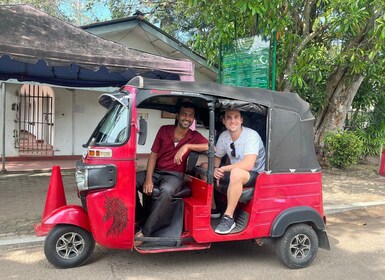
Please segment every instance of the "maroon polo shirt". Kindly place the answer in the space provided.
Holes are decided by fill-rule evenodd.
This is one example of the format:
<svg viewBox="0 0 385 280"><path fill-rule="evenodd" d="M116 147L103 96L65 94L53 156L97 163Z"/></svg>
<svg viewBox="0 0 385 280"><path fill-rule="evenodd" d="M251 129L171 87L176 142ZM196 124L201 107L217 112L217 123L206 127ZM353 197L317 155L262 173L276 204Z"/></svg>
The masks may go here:
<svg viewBox="0 0 385 280"><path fill-rule="evenodd" d="M189 129L185 137L180 140L176 147L174 144L174 125L163 125L159 130L154 141L151 151L157 154L157 160L155 168L161 170L179 172L184 174L186 167L187 158L190 152L189 150L184 156L183 155L182 164L178 165L174 163L174 159L175 155L180 148L185 144L203 144L208 143L208 140L204 137L197 131L193 131Z"/></svg>

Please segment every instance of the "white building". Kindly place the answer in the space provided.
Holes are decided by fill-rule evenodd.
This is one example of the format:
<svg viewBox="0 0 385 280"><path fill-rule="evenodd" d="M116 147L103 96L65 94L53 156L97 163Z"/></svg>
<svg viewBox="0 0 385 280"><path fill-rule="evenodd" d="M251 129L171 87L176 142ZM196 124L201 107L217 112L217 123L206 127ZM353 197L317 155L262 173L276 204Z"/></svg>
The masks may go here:
<svg viewBox="0 0 385 280"><path fill-rule="evenodd" d="M1 86L0 93L0 106L2 113L0 117L1 130L0 145L3 154L7 157L32 156L68 156L81 155L83 151L82 144L86 142L95 127L106 111L97 103L98 98L103 92L116 90L112 87L105 88L95 87L83 88L72 86L56 86L38 81L19 82L20 78L8 79L0 79ZM181 43L148 22L138 17L131 17L122 19L93 24L84 27L83 29L105 39L148 53L176 59L188 59L195 64L195 79L199 81L216 80L216 70L207 65L205 59L194 53ZM148 110L140 110L140 114L147 119L149 133L146 145L139 148L138 153L148 153L157 129L162 124L174 123L172 119L162 118L160 112ZM0 42L0 74L1 72L1 64L8 59L2 55ZM14 14L20 14L20 10ZM41 20L41 15L37 15Z"/></svg>

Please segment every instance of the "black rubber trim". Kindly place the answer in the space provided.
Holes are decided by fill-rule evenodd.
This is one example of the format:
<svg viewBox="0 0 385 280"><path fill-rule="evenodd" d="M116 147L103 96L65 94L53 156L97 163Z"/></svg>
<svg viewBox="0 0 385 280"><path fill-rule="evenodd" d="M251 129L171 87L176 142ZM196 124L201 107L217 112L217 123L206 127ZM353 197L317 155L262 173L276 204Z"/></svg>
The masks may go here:
<svg viewBox="0 0 385 280"><path fill-rule="evenodd" d="M86 169L88 169L88 189L91 190L109 188L113 188L116 184L116 166L114 165L106 165L104 166L93 166L95 167L90 166Z"/></svg>
<svg viewBox="0 0 385 280"><path fill-rule="evenodd" d="M301 206L299 207L289 208L278 215L274 221L271 228L271 232L270 237L278 237L282 236L285 232L287 227L293 224L304 223L312 223L315 227L316 230L320 231L324 231L325 227L324 222L322 218L316 210L310 207L306 206Z"/></svg>
<svg viewBox="0 0 385 280"><path fill-rule="evenodd" d="M77 169L87 170L88 174L87 180L87 184L88 190L93 190L111 188L115 187L116 184L117 170L116 166L113 164L86 164L78 161L76 165Z"/></svg>

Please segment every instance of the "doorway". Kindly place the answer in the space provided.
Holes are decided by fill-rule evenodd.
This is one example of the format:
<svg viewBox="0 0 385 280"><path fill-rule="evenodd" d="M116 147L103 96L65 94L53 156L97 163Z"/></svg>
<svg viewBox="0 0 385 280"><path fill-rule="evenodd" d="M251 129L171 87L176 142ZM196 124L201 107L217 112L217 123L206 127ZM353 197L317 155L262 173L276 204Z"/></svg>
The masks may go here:
<svg viewBox="0 0 385 280"><path fill-rule="evenodd" d="M26 84L21 87L18 98L18 104L16 120L15 139L15 147L18 148L20 156L53 156L53 136L54 116L53 91L49 86L32 85Z"/></svg>

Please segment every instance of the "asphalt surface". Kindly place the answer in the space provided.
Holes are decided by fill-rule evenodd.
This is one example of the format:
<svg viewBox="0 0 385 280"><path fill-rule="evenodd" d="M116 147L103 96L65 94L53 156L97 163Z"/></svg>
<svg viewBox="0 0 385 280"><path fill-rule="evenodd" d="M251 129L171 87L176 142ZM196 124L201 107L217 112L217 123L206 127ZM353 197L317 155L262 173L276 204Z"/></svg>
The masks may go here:
<svg viewBox="0 0 385 280"><path fill-rule="evenodd" d="M24 172L17 171L0 175L0 279L150 279L222 279L322 279L358 279L362 280L384 279L385 271L385 199L385 178L377 174L378 166L354 166L347 170L328 170L323 172L323 183L324 207L327 218L327 230L332 251L320 249L313 263L307 269L291 270L281 263L275 255L274 248L267 240L265 245L260 247L247 241L214 243L209 250L174 253L150 254L140 254L136 251L122 250L110 250L97 245L89 262L83 266L71 269L57 269L50 264L44 255L43 239L34 236L33 224L40 222L42 215L51 174L49 170ZM62 170L63 180L66 196L67 204L81 204L76 194L74 170Z"/></svg>
<svg viewBox="0 0 385 280"><path fill-rule="evenodd" d="M43 240L34 236L33 225L41 221L42 215L51 174L50 172L40 172L33 171L29 172L20 172L4 174L0 174L0 246L5 245L21 243L28 243ZM324 209L327 217L337 213L357 209L363 209L370 206L385 205L385 177L377 175L377 166L358 166L348 170L331 170L323 172L323 181ZM61 170L67 202L67 204L73 204L80 205L80 201L77 196L75 183L74 170Z"/></svg>
<svg viewBox="0 0 385 280"><path fill-rule="evenodd" d="M331 247L331 251L319 249L316 257L309 267L303 269L293 270L286 267L275 254L274 245L268 241L261 247L249 241L220 242L212 244L211 248L207 250L163 253L159 254L141 254L135 251L107 249L101 246L96 246L93 254L88 262L83 266L70 269L60 269L56 268L48 262L44 254L44 247L42 242L7 246L0 246L0 279L18 279L39 280L43 279L112 280L150 280L209 279L214 280L233 279L252 280L256 279L273 280L281 279L288 280L292 279L343 280L349 279L370 280L383 280L385 273L385 206L383 205L336 213L328 215L328 235Z"/></svg>

